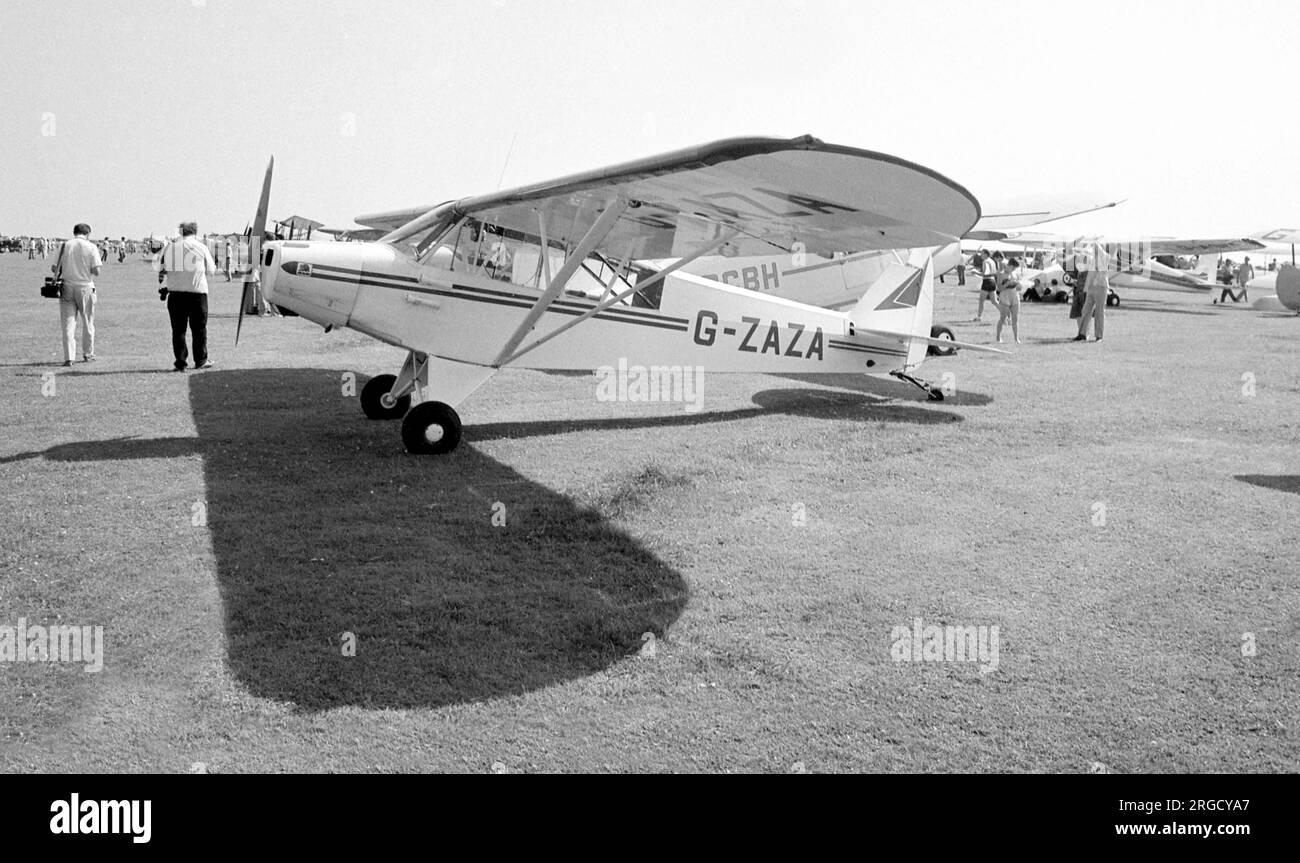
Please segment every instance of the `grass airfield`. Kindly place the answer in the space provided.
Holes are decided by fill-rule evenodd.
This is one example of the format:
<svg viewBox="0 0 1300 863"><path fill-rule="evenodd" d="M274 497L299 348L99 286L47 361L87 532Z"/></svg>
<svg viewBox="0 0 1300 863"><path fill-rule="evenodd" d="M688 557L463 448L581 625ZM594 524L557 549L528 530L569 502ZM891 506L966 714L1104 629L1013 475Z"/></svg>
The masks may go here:
<svg viewBox="0 0 1300 863"><path fill-rule="evenodd" d="M329 334L301 319L247 319L238 351L233 348L239 286L214 282L209 331L213 371L172 374L166 313L147 263L107 264L99 285L97 362L61 369L56 303L36 295L48 263L0 254L0 623L103 625L105 658L99 674L73 664L0 662L0 771L807 771L1271 772L1300 769L1300 552L1294 533L1300 518L1300 319L1211 303L1209 295L1131 291L1108 316L1104 342L1075 344L1066 305L1023 304L1022 344L1011 357L967 353L928 361L920 375L956 391L941 404L894 380L706 375L702 412L671 404L597 402L593 377L505 371L460 406L466 440L449 458L407 457L394 422L368 422L346 384L398 369L403 353L347 331ZM895 662L890 631L913 623L999 626L999 667L984 675L973 662ZM975 290L938 284L936 317L965 341L991 342L993 313L974 324Z"/></svg>

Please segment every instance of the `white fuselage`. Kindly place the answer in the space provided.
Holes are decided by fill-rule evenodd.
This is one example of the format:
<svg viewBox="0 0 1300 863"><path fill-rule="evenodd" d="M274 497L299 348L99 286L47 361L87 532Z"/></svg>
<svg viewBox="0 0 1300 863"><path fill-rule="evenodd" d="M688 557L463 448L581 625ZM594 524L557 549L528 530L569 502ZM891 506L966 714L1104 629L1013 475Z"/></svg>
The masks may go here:
<svg viewBox="0 0 1300 863"><path fill-rule="evenodd" d="M516 359L503 362L502 345L538 301L540 291L477 273L455 271L417 261L385 243L285 242L266 243L262 261L262 288L268 299L322 325L346 326L393 345L459 363L554 370L587 370L624 361L648 366L697 365L710 372L771 372L789 374L851 372L879 374L910 369L906 344L886 338L852 333L853 322L844 314L704 279L666 279L658 309L616 304ZM561 296L549 307L523 342L524 346L596 307L596 301L582 294Z"/></svg>

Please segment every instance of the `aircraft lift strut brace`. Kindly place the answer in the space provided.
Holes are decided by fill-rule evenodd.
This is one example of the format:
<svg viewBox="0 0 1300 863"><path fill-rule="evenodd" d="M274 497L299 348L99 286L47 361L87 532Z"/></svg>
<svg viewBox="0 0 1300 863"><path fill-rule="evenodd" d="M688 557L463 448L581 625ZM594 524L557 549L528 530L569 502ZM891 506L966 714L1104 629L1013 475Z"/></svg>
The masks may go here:
<svg viewBox="0 0 1300 863"><path fill-rule="evenodd" d="M533 328L552 303L558 298L569 280L599 243L607 236L630 205L630 200L619 198L609 204L571 253L540 297L505 343L491 365L499 369L512 355L520 343Z"/></svg>
<svg viewBox="0 0 1300 863"><path fill-rule="evenodd" d="M620 302L635 292L640 291L664 279L672 273L728 243L741 232L737 229L731 229L721 234L648 278L604 300L581 315L566 322L559 327L516 351L498 365L505 365L515 361L525 354L593 316L602 312Z"/></svg>

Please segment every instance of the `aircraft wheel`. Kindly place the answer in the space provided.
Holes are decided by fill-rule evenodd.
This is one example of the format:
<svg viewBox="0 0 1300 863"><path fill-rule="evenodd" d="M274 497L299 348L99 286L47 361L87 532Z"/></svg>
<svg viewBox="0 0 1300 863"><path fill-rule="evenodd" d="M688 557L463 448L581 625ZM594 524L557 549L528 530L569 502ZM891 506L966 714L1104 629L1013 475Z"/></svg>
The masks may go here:
<svg viewBox="0 0 1300 863"><path fill-rule="evenodd" d="M386 374L371 378L364 386L361 393L361 404L364 414L371 419L378 420L403 418L410 406L411 396L408 394L395 400L388 399L388 394L396 380L396 375Z"/></svg>
<svg viewBox="0 0 1300 863"><path fill-rule="evenodd" d="M454 409L443 403L434 401L418 404L407 413L402 422L402 438L407 451L412 454L445 454L455 449L461 440L462 430L460 418Z"/></svg>
<svg viewBox="0 0 1300 863"><path fill-rule="evenodd" d="M1069 299L1069 294L1063 290L1058 290L1054 296L1054 300L1059 303L1067 302Z"/></svg>
<svg viewBox="0 0 1300 863"><path fill-rule="evenodd" d="M1106 302L1106 306L1111 307L1118 307L1120 304L1120 299L1118 295L1114 293L1110 293L1107 297Z"/></svg>
<svg viewBox="0 0 1300 863"><path fill-rule="evenodd" d="M954 341L955 337L951 330L944 326L935 325L931 327L930 337ZM930 345L927 350L927 354L933 356L950 356L956 353L956 347L942 347L934 345Z"/></svg>

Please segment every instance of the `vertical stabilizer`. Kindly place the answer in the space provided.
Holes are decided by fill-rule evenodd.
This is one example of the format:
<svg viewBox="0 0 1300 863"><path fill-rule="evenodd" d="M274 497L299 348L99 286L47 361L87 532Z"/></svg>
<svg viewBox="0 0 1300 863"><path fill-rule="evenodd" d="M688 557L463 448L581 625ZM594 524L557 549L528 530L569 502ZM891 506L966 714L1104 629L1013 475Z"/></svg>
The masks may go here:
<svg viewBox="0 0 1300 863"><path fill-rule="evenodd" d="M854 325L870 330L929 338L932 320L934 299L933 292L934 270L933 260L928 252L919 251L912 254L908 264L890 264L851 311L850 318ZM905 367L910 370L920 365L927 353L928 342L917 340L910 343Z"/></svg>

